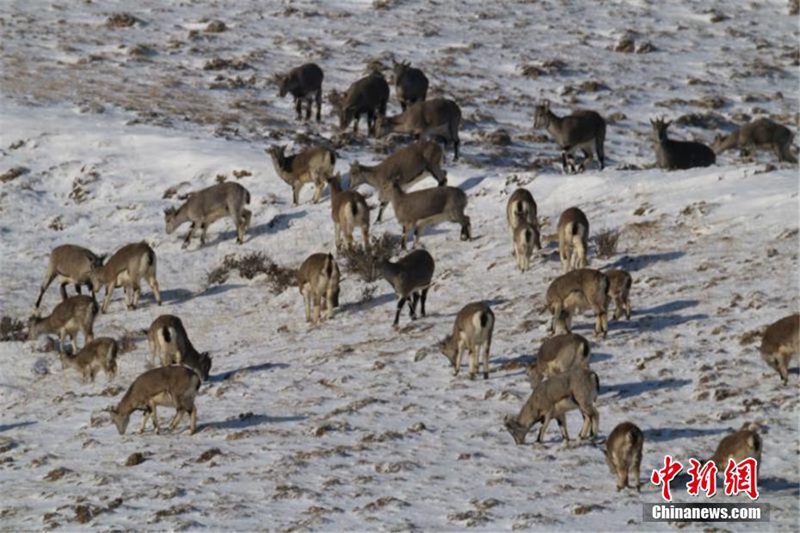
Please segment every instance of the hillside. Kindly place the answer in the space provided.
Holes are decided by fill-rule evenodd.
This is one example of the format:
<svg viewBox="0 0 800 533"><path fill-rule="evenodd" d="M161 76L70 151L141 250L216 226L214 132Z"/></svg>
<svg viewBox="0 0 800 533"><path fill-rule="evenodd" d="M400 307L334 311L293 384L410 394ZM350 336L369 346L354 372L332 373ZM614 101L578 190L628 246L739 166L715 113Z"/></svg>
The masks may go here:
<svg viewBox="0 0 800 533"><path fill-rule="evenodd" d="M110 16L127 8L123 2L2 6L0 174L19 167L21 175L0 185L0 314L24 321L31 312L51 248L68 241L108 253L125 243L146 240L156 250L164 305L157 307L147 286L139 309L126 311L118 288L108 313L98 317L94 332L127 340L116 381L82 384L45 340L0 342L0 489L0 530L76 529L83 522L99 529L352 530L666 530L678 525L642 523L641 502L659 502L659 488L645 482L641 494L616 491L602 454L603 440L617 423L631 419L645 431L643 483L668 453L683 460L709 457L720 439L746 422L759 423L764 441L760 501L772 505L770 524L715 524L728 530L797 530L800 477L796 358L787 388L757 355L762 327L798 310L798 171L763 152L745 161L733 149L708 168L669 172L654 168L649 118L674 118L671 137L711 142L715 134L762 115L796 128L798 116L797 15L787 15L787 2L601 2L464 2L461 9L430 0L420 2L293 2L141 3L130 28L106 24ZM326 101L321 124L295 122L291 98L279 99L271 75L312 59L325 68L325 90L344 89L371 64L389 69L392 59L407 59L429 74L432 95L456 99L464 112L460 161L447 152L448 183L467 191L474 240L461 243L457 226L446 222L424 232L421 241L437 262L426 318L392 327L395 298L387 282L366 283L344 270L341 305L333 319L316 328L304 323L302 299L294 286L275 292L264 274L248 280L233 272L222 284L207 279L229 254L264 253L281 266L296 268L309 253L334 250L328 197L313 205L309 186L296 208L263 149L284 142L292 149L323 139L337 147L337 168L347 179L350 162L377 163L406 139L377 140L342 133ZM592 368L600 375L600 439L563 445L553 423L543 445L516 446L501 422L506 414L517 413L531 390L523 372L547 334L544 292L561 270L554 234L559 213L575 204L588 213L593 237L607 229L621 232L616 254L602 260L590 244L592 268L625 268L634 277L632 320L612 323L607 339L592 339ZM135 435L136 414L127 435L119 436L106 411L144 369L149 349L143 331L163 312L181 316L195 345L213 356L211 378L200 390L198 434ZM162 209L180 204L177 196L215 183L222 175L249 188L253 218L245 243L238 246L230 220L211 225L208 246L180 249L186 226L167 236ZM559 150L546 133L532 129L533 105L545 97L559 115L578 108L593 108L608 118L607 169L562 175ZM496 316L489 381L456 376L433 346L449 332L458 309L474 299L490 301ZM505 218L507 196L521 184L537 198L544 248L525 275L515 269ZM371 234L400 233L391 207ZM42 303L46 313L59 301L58 290L51 286ZM576 318L576 331L590 338L593 318ZM577 438L580 416L567 414L570 436ZM215 19L226 23L223 33L205 31ZM370 187L361 187L373 208L378 200ZM674 489L678 501L693 501L682 487ZM389 114L401 110L392 92ZM748 501L720 495L715 502ZM125 466L137 452L143 463Z"/></svg>

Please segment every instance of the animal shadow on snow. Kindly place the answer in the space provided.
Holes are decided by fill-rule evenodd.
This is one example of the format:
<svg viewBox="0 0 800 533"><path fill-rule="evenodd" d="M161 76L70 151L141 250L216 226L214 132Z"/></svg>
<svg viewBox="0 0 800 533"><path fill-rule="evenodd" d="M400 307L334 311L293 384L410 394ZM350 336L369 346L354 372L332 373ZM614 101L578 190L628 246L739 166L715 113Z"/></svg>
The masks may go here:
<svg viewBox="0 0 800 533"><path fill-rule="evenodd" d="M689 428L670 428L665 428L647 429L643 431L646 442L667 442L673 440L684 438L692 438L711 435L719 435L729 432L724 428L711 429Z"/></svg>
<svg viewBox="0 0 800 533"><path fill-rule="evenodd" d="M677 300L649 308L639 309L636 310L636 314L644 315L653 314L659 314L672 313L697 306L699 302L698 300Z"/></svg>
<svg viewBox="0 0 800 533"><path fill-rule="evenodd" d="M247 239L279 231L289 229L290 223L293 220L302 218L307 215L306 209L301 211L282 213L276 215L268 222L249 228L247 232ZM230 231L231 238L235 239L236 235L235 231Z"/></svg>
<svg viewBox="0 0 800 533"><path fill-rule="evenodd" d="M397 302L394 293L387 293L382 295L373 297L365 301L355 301L342 304L335 310L335 314L344 313L357 310L367 310L392 302ZM407 310L407 305L403 308Z"/></svg>
<svg viewBox="0 0 800 533"><path fill-rule="evenodd" d="M641 270L654 263L665 261L670 261L678 259L686 255L683 251L668 252L648 254L644 254L632 257L627 255L623 256L612 263L604 266L602 270L615 269L620 268L632 272Z"/></svg>
<svg viewBox="0 0 800 533"><path fill-rule="evenodd" d="M607 353L603 353L591 351L590 354L590 364L593 364L606 361L612 359L612 355Z"/></svg>
<svg viewBox="0 0 800 533"><path fill-rule="evenodd" d="M615 330L634 329L640 331L657 331L679 326L688 322L699 321L707 319L709 315L702 313L697 313L689 315L679 315L673 313L697 306L699 302L696 300L676 300L674 301L648 308L640 309L634 309L634 313L635 319L631 321L611 321L609 327Z"/></svg>
<svg viewBox="0 0 800 533"><path fill-rule="evenodd" d="M488 177L485 175L483 176L476 176L468 179L461 183L458 187L459 188L466 192L467 191L479 185L483 181Z"/></svg>
<svg viewBox="0 0 800 533"><path fill-rule="evenodd" d="M14 429L30 426L38 423L34 421L28 421L26 422L22 422L7 424L0 424L0 433Z"/></svg>
<svg viewBox="0 0 800 533"><path fill-rule="evenodd" d="M661 380L647 380L643 381L609 385L604 386L601 380L600 395L616 392L615 399L624 399L640 395L648 392L666 389L675 389L683 387L692 383L692 381L687 379L677 379L670 378Z"/></svg>
<svg viewBox="0 0 800 533"><path fill-rule="evenodd" d="M218 383L226 381L236 374L251 373L280 368L288 368L290 364L284 363L274 363L267 362L239 368L234 370L223 372L209 376L209 383Z"/></svg>
<svg viewBox="0 0 800 533"><path fill-rule="evenodd" d="M224 284L224 283L208 287L206 290L196 294L195 297L216 296L214 295L222 294L231 290L240 288L246 286L243 284Z"/></svg>
<svg viewBox="0 0 800 533"><path fill-rule="evenodd" d="M640 331L657 331L679 326L686 323L703 321L708 319L708 314L695 314L686 316L678 315L669 315L661 316L656 318L652 317L647 317L637 322L637 329Z"/></svg>
<svg viewBox="0 0 800 533"><path fill-rule="evenodd" d="M796 481L792 481L784 478L774 477L759 477L758 484L760 491L775 492L788 491L795 496L800 495L800 487Z"/></svg>
<svg viewBox="0 0 800 533"><path fill-rule="evenodd" d="M162 290L161 294L164 304L177 304L182 303L191 299L194 297L194 293L189 290L181 288L176 289Z"/></svg>
<svg viewBox="0 0 800 533"><path fill-rule="evenodd" d="M495 373L502 373L504 377L518 377L523 382L527 383L528 381L526 370L536 360L536 356L532 354L522 354L518 356L504 356L496 357L492 354L490 357L490 379L495 377ZM464 353L464 359L468 361L468 354ZM482 365L482 354L479 358L480 365ZM434 348L437 354L439 354L439 350ZM448 369L453 369L448 364Z"/></svg>
<svg viewBox="0 0 800 533"><path fill-rule="evenodd" d="M420 239L437 235L447 234L458 230L457 224L446 221L442 221L432 225L430 225L420 229ZM413 248L414 237L413 232L409 232L408 239L407 237L409 248L408 252L403 252L402 255L421 248L427 249L424 242L421 242L419 247Z"/></svg>
<svg viewBox="0 0 800 533"><path fill-rule="evenodd" d="M237 289L246 286L242 284L223 284L211 286L205 290L196 293L189 290L180 288L167 290L162 292L162 297L165 303L172 304L181 304L196 298L219 295L234 289Z"/></svg>
<svg viewBox="0 0 800 533"><path fill-rule="evenodd" d="M217 429L221 430L242 429L258 426L270 423L295 422L301 422L307 418L304 416L270 416L263 414L246 413L238 415L237 417L222 421L206 423L201 426L197 429Z"/></svg>

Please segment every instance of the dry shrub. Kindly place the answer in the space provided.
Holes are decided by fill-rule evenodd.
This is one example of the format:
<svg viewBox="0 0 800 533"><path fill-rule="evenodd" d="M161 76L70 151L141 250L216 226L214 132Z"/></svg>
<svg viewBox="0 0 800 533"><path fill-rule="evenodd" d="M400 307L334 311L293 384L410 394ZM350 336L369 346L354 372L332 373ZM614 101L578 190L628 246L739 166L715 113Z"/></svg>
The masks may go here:
<svg viewBox="0 0 800 533"><path fill-rule="evenodd" d="M106 24L108 27L115 28L125 28L130 27L136 24L139 20L135 17L127 13L114 13L107 18Z"/></svg>
<svg viewBox="0 0 800 533"><path fill-rule="evenodd" d="M636 36L634 32L627 31L620 39L613 49L617 52L622 53L631 53L635 52L636 45L635 40Z"/></svg>
<svg viewBox="0 0 800 533"><path fill-rule="evenodd" d="M684 114L674 121L676 125L694 127L715 130L733 130L737 125L718 113L710 112Z"/></svg>
<svg viewBox="0 0 800 533"><path fill-rule="evenodd" d="M537 143L545 143L552 142L548 134L535 132L530 133L524 133L517 135L517 138L522 141Z"/></svg>
<svg viewBox="0 0 800 533"><path fill-rule="evenodd" d="M287 288L296 284L297 270L278 265L268 256L261 252L254 252L238 257L234 254L226 255L221 265L209 272L207 276L207 285L224 283L232 270L237 270L242 278L250 280L260 274L266 275L268 284L273 294L279 294Z"/></svg>
<svg viewBox="0 0 800 533"><path fill-rule="evenodd" d="M606 118L607 123L612 124L618 123L629 118L622 112L616 112L609 114Z"/></svg>
<svg viewBox="0 0 800 533"><path fill-rule="evenodd" d="M226 24L222 21L217 20L209 22L205 29L205 32L210 33L219 33L224 32L228 29Z"/></svg>
<svg viewBox="0 0 800 533"><path fill-rule="evenodd" d="M541 67L551 74L558 73L565 71L568 65L563 61L559 59L552 59L546 61L542 63Z"/></svg>
<svg viewBox="0 0 800 533"><path fill-rule="evenodd" d="M762 337L764 332L764 328L760 328L747 331L739 336L739 341L740 345L745 346L752 344L757 341Z"/></svg>
<svg viewBox="0 0 800 533"><path fill-rule="evenodd" d="M609 258L616 254L618 241L620 236L619 231L613 230L604 230L596 235L595 239L597 248L597 255L601 258Z"/></svg>
<svg viewBox="0 0 800 533"><path fill-rule="evenodd" d="M346 249L341 252L341 256L344 258L344 269L346 272L358 275L362 280L368 283L375 281L379 278L379 266L381 262L389 259L400 251L400 238L395 235L385 233L379 237L372 237L369 252L360 246L355 246L350 249Z"/></svg>
<svg viewBox="0 0 800 533"><path fill-rule="evenodd" d="M149 58L157 54L155 45L143 43L138 43L130 48L128 51L128 56L136 59Z"/></svg>
<svg viewBox="0 0 800 533"><path fill-rule="evenodd" d="M376 285L365 285L362 289L361 294L356 302L357 304L361 305L369 302L373 299L376 288Z"/></svg>
<svg viewBox="0 0 800 533"><path fill-rule="evenodd" d="M235 259L233 255L227 255L224 259L222 264L208 272L206 280L207 285L223 284L227 280L231 270L235 268L234 264Z"/></svg>
<svg viewBox="0 0 800 533"><path fill-rule="evenodd" d="M530 64L520 66L520 72L523 77L535 79L546 74L546 73L543 69Z"/></svg>
<svg viewBox="0 0 800 533"><path fill-rule="evenodd" d="M64 230L64 225L63 220L61 214L52 219L48 226L49 229L56 231L60 231Z"/></svg>
<svg viewBox="0 0 800 533"><path fill-rule="evenodd" d="M658 48L653 45L653 44L649 42L645 42L637 47L636 52L638 54L644 54L654 52L658 50Z"/></svg>
<svg viewBox="0 0 800 533"><path fill-rule="evenodd" d="M503 129L498 129L491 132L484 132L479 135L485 143L495 146L508 146L512 144L512 140L507 130Z"/></svg>
<svg viewBox="0 0 800 533"><path fill-rule="evenodd" d="M121 354L127 353L135 350L136 346L136 337L140 335L138 333L126 330L118 342L119 352Z"/></svg>
<svg viewBox="0 0 800 533"><path fill-rule="evenodd" d="M249 280L262 273L267 274L270 269L270 265L273 264L272 260L262 253L258 252L254 252L246 255L238 259L237 266L241 277Z"/></svg>
<svg viewBox="0 0 800 533"><path fill-rule="evenodd" d="M378 10L387 10L395 4L395 0L373 0L372 5L373 9Z"/></svg>
<svg viewBox="0 0 800 533"><path fill-rule="evenodd" d="M609 91L610 89L608 85L600 81L592 80L587 80L577 86L569 85L562 89L560 95L570 95L592 93L602 91Z"/></svg>
<svg viewBox="0 0 800 533"><path fill-rule="evenodd" d="M25 167L17 166L12 168L0 175L0 182L4 183L12 181L18 177L25 174L30 171Z"/></svg>
<svg viewBox="0 0 800 533"><path fill-rule="evenodd" d="M713 9L708 12L710 16L709 20L712 23L716 23L725 21L730 19L730 16L715 9Z"/></svg>
<svg viewBox="0 0 800 533"><path fill-rule="evenodd" d="M26 340L26 336L22 333L25 327L25 323L15 318L7 316L3 316L0 320L0 341L6 342L7 341L21 341Z"/></svg>
<svg viewBox="0 0 800 533"><path fill-rule="evenodd" d="M659 222L655 220L647 220L640 222L632 223L625 225L625 232L630 234L636 238L652 237L656 234L659 226Z"/></svg>

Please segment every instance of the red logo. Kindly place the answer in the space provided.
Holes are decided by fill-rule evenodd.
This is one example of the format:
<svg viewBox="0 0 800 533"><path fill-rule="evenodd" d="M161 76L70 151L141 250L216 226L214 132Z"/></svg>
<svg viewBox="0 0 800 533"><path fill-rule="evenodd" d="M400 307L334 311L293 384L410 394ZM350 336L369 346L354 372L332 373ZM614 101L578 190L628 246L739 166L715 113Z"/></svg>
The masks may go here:
<svg viewBox="0 0 800 533"><path fill-rule="evenodd" d="M759 497L757 486L757 461L752 458L745 459L737 464L732 458L729 461L724 473L725 483L725 495L736 495L743 491L751 500L755 500Z"/></svg>
<svg viewBox="0 0 800 533"><path fill-rule="evenodd" d="M716 482L716 478L718 471L717 467L713 461L709 461L700 468L701 463L694 458L690 459L691 466L687 472L691 477L691 481L687 482L688 495L697 496L701 490L705 493L708 498L715 496L717 489Z"/></svg>
<svg viewBox="0 0 800 533"><path fill-rule="evenodd" d="M662 498L666 501L671 502L672 500L669 483L680 473L683 467L681 463L673 460L671 455L666 455L664 463L664 468L660 470L654 470L651 476L651 482L656 485L662 484Z"/></svg>
<svg viewBox="0 0 800 533"><path fill-rule="evenodd" d="M757 461L753 458L747 458L737 463L731 457L724 472L724 493L728 496L734 496L740 493L744 493L752 500L758 499L759 495L757 485ZM709 461L704 464L692 457L687 473L692 479L686 484L688 495L697 496L702 492L709 498L714 496L717 491L717 479L718 469L714 461ZM677 477L684 467L681 463L673 459L669 454L664 457L664 467L653 471L651 475L651 483L662 486L662 498L668 502L673 501L669 483Z"/></svg>

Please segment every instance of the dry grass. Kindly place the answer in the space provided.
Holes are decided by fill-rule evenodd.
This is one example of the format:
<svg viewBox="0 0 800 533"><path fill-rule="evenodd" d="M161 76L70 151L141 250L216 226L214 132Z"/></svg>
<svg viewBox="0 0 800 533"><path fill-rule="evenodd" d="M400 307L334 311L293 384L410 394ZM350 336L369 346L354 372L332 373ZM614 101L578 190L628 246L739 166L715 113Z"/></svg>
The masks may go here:
<svg viewBox="0 0 800 533"><path fill-rule="evenodd" d="M381 262L389 259L400 251L400 239L398 236L385 233L379 237L372 237L368 251L362 247L356 246L351 249L342 251L341 255L344 259L344 271L357 275L364 281L368 283L375 281L379 278L379 266Z"/></svg>
<svg viewBox="0 0 800 533"><path fill-rule="evenodd" d="M226 70L239 70L252 69L253 67L243 60L235 59L227 59L216 57L209 60L204 64L203 69L207 71Z"/></svg>
<svg viewBox="0 0 800 533"><path fill-rule="evenodd" d="M624 229L625 232L636 238L650 237L656 234L657 230L660 225L658 221L654 220L647 220L645 221L627 224Z"/></svg>
<svg viewBox="0 0 800 533"><path fill-rule="evenodd" d="M231 271L238 271L240 277L250 280L261 274L265 275L271 291L275 294L279 294L289 287L296 285L296 269L280 266L264 253L254 252L241 256L230 254L224 258L222 264L211 271L207 275L207 285L223 284L228 278Z"/></svg>
<svg viewBox="0 0 800 533"><path fill-rule="evenodd" d="M603 258L609 258L616 254L618 242L620 234L618 230L604 230L596 235L595 239L598 257Z"/></svg>
<svg viewBox="0 0 800 533"><path fill-rule="evenodd" d="M24 322L12 317L4 316L0 320L0 341L4 342L9 341L22 341L27 339L23 332L26 326Z"/></svg>
<svg viewBox="0 0 800 533"><path fill-rule="evenodd" d="M364 304L369 302L373 299L376 288L376 285L365 285L362 289L361 294L356 302L359 305Z"/></svg>

